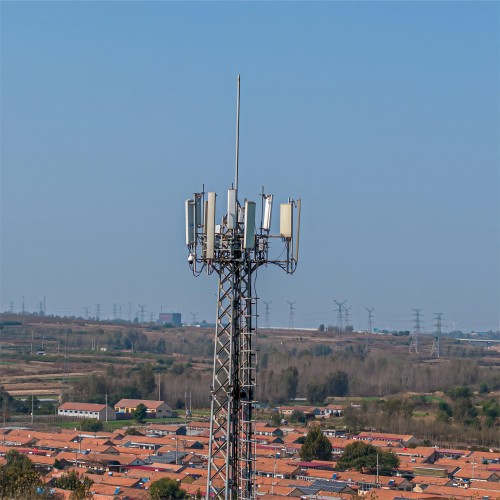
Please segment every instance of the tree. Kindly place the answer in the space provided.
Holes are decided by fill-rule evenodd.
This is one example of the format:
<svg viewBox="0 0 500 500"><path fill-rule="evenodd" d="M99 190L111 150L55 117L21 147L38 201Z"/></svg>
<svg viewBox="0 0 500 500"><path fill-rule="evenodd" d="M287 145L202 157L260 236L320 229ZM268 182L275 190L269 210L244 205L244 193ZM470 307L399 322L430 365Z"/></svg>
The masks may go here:
<svg viewBox="0 0 500 500"><path fill-rule="evenodd" d="M347 373L338 369L337 371L329 375L326 382L327 386L327 391L329 396L345 396L348 394L349 386L349 378Z"/></svg>
<svg viewBox="0 0 500 500"><path fill-rule="evenodd" d="M377 454L378 456L378 470L380 475L391 475L392 471L399 466L399 459L396 455L389 451L383 451L372 445L358 440L357 442L347 445L344 452L338 461L336 469L341 470L354 469L359 472L373 474L377 472Z"/></svg>
<svg viewBox="0 0 500 500"><path fill-rule="evenodd" d="M40 475L35 469L30 459L26 456L21 454L15 450L9 450L6 455L6 463L0 469L0 498L32 498L35 494L36 490L43 485Z"/></svg>
<svg viewBox="0 0 500 500"><path fill-rule="evenodd" d="M141 366L139 372L139 379L138 381L141 394L143 398L144 398L151 394L156 388L156 384L152 366L150 363L146 363Z"/></svg>
<svg viewBox="0 0 500 500"><path fill-rule="evenodd" d="M165 354L167 351L166 343L164 339L159 339L156 345L156 352L161 354Z"/></svg>
<svg viewBox="0 0 500 500"><path fill-rule="evenodd" d="M307 435L300 451L300 458L305 461L318 460L331 460L332 452L332 446L330 442L322 432L319 426L315 425L309 431Z"/></svg>
<svg viewBox="0 0 500 500"><path fill-rule="evenodd" d="M168 478L163 478L150 484L150 496L152 500L163 500L184 499L189 497L185 490L181 489L176 481L172 479Z"/></svg>
<svg viewBox="0 0 500 500"><path fill-rule="evenodd" d="M299 379L299 375L298 370L295 366L290 366L281 372L281 376L286 393L286 397L289 399L294 399L296 396L297 388Z"/></svg>
<svg viewBox="0 0 500 500"><path fill-rule="evenodd" d="M306 419L304 412L296 410L294 410L291 415L290 417L290 421L295 423L299 422L301 423L305 423Z"/></svg>
<svg viewBox="0 0 500 500"><path fill-rule="evenodd" d="M80 425L80 430L90 432L94 432L94 433L102 430L103 428L103 424L100 420L94 419L82 419Z"/></svg>
<svg viewBox="0 0 500 500"><path fill-rule="evenodd" d="M143 434L135 427L128 427L125 431L125 435L142 436Z"/></svg>
<svg viewBox="0 0 500 500"><path fill-rule="evenodd" d="M321 384L316 381L318 380L314 380L308 384L306 389L307 391L307 397L311 404L319 404L323 403L326 397L326 388L325 384Z"/></svg>
<svg viewBox="0 0 500 500"><path fill-rule="evenodd" d="M83 500L90 499L94 496L90 493L90 488L94 482L92 479L84 475L80 475L75 471L74 470L62 474L60 478L57 478L54 482L54 486L65 490L69 490L73 492L70 497L71 500Z"/></svg>
<svg viewBox="0 0 500 500"><path fill-rule="evenodd" d="M140 422L144 422L145 419L147 415L147 408L144 404L140 403L136 408L132 414L132 417L135 421Z"/></svg>

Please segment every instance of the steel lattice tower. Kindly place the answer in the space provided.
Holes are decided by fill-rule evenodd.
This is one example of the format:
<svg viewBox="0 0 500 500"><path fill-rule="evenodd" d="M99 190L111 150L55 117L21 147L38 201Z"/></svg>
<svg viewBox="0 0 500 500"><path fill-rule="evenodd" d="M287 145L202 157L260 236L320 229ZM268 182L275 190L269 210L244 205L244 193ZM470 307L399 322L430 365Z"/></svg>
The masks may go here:
<svg viewBox="0 0 500 500"><path fill-rule="evenodd" d="M418 354L418 339L421 332L421 324L420 313L422 309L413 309L415 318L414 321L414 330L411 336L409 350L410 354L413 351Z"/></svg>
<svg viewBox="0 0 500 500"><path fill-rule="evenodd" d="M372 332L373 330L373 316L374 318L373 311L376 309L374 308L369 308L365 307L365 308L368 313L368 332Z"/></svg>
<svg viewBox="0 0 500 500"><path fill-rule="evenodd" d="M288 328L294 328L294 312L296 308L294 306L296 302L294 301L287 301L288 304L290 309L289 312L289 317Z"/></svg>
<svg viewBox="0 0 500 500"><path fill-rule="evenodd" d="M348 306L350 307L344 307L345 326L346 330L349 326L349 312L352 307L353 306Z"/></svg>
<svg viewBox="0 0 500 500"><path fill-rule="evenodd" d="M265 322L265 327L269 329L270 327L270 306L272 302L272 301L267 302L265 301L262 302L265 304L266 311L265 314L265 319L264 324Z"/></svg>
<svg viewBox="0 0 500 500"><path fill-rule="evenodd" d="M223 217L220 225L215 225L216 193L209 192L206 199L204 190L186 202L186 241L189 251L188 264L196 277L204 270L209 274L218 273L218 298L214 350L213 379L211 389L211 407L209 453L206 498L242 499L249 500L254 498L253 477L255 450L253 410L255 405L256 365L255 337L256 333L256 298L253 288L255 272L261 265L276 264L290 274L295 271L298 259L298 251L300 219L300 200L289 199L280 205L280 232L276 235L270 235L273 196L262 193L262 211L260 228L255 227L255 202L246 201L241 206L238 200L238 168L240 80L238 75L236 143L236 164L235 181L228 193L227 213ZM268 257L272 241L281 241L285 247L283 257L275 259Z"/></svg>
<svg viewBox="0 0 500 500"><path fill-rule="evenodd" d="M435 318L436 322L435 325L436 329L434 338L433 343L431 349L431 357L433 356L440 357L440 339L442 328L442 319L443 313L434 313Z"/></svg>
<svg viewBox="0 0 500 500"><path fill-rule="evenodd" d="M348 301L341 302L341 303L336 300L334 300L334 301L338 308L337 311L337 327L341 332L343 329L343 308L344 304Z"/></svg>

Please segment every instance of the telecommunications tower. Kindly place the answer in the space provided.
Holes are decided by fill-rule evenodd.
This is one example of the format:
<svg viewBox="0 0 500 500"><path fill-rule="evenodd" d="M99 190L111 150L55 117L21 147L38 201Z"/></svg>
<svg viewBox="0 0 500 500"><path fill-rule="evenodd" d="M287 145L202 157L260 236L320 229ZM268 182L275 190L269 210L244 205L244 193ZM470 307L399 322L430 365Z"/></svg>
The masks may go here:
<svg viewBox="0 0 500 500"><path fill-rule="evenodd" d="M418 354L418 342L419 336L421 332L421 317L420 313L422 309L413 309L414 313L414 330L411 336L409 348L410 353L413 351Z"/></svg>
<svg viewBox="0 0 500 500"><path fill-rule="evenodd" d="M237 83L236 140L235 180L227 192L227 212L216 221L216 193L201 191L185 202L186 218L186 243L189 251L188 262L193 274L198 277L204 269L208 274L216 273L218 277L218 297L214 349L213 379L211 389L210 437L208 454L207 499L215 498L229 500L249 500L255 497L253 478L255 455L254 422L253 411L255 403L256 373L255 329L256 321L256 296L253 288L257 269L262 265L275 264L291 275L296 269L298 258L300 217L300 200L289 199L280 205L280 229L278 234L271 234L271 220L273 195L261 193L260 227L256 221L256 203L245 199L241 204L239 200L238 180L240 88L240 76ZM271 257L271 250L279 257Z"/></svg>
<svg viewBox="0 0 500 500"><path fill-rule="evenodd" d="M443 313L434 313L435 318L436 322L435 325L436 329L434 338L433 343L431 349L431 357L433 356L440 357L440 338L442 330L442 319Z"/></svg>

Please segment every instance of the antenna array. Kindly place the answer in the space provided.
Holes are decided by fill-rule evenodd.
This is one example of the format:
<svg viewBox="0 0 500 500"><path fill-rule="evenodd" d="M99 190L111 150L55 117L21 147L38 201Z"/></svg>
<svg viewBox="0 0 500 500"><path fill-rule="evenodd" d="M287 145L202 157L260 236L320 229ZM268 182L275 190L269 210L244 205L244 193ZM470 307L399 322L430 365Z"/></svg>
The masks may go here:
<svg viewBox="0 0 500 500"><path fill-rule="evenodd" d="M217 196L215 192L205 193L204 189L185 202L186 218L186 243L189 251L188 262L195 277L203 272L218 274L218 297L214 352L213 380L211 388L211 407L207 491L207 498L241 499L248 500L254 498L253 474L255 457L255 448L253 411L255 403L256 374L255 363L256 352L254 348L257 298L253 289L253 275L261 265L275 264L290 274L295 271L298 260L300 217L300 200L289 199L280 205L280 232L271 235L271 222L273 195L261 194L261 225L256 225L256 203L245 199L241 205L238 197L240 88L240 76L237 85L236 146L235 182L227 192L227 211L216 225L216 206ZM274 243L280 243L285 247L276 259L270 256Z"/></svg>

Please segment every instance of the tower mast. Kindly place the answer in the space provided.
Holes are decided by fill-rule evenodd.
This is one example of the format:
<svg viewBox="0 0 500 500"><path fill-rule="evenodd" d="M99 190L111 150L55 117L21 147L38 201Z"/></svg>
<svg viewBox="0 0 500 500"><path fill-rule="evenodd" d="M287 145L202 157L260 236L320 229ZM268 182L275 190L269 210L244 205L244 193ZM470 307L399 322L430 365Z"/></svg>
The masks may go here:
<svg viewBox="0 0 500 500"><path fill-rule="evenodd" d="M189 250L188 263L194 275L198 276L204 270L209 274L218 273L218 291L211 401L210 432L206 499L217 498L228 500L249 500L255 497L253 483L255 448L253 411L255 406L256 364L255 338L256 334L256 296L253 288L255 271L262 265L275 264L291 275L297 267L300 217L300 200L289 199L280 205L280 234L270 235L270 224L273 196L262 194L263 220L262 228L256 228L256 203L246 200L242 206L238 201L240 89L240 78L238 74L237 88L236 163L234 183L227 193L227 213L223 216L220 226L215 224L217 194L200 192L185 202L186 218L186 244ZM269 256L271 242L281 241L285 247L282 256L274 259ZM294 213L298 217L294 225Z"/></svg>

